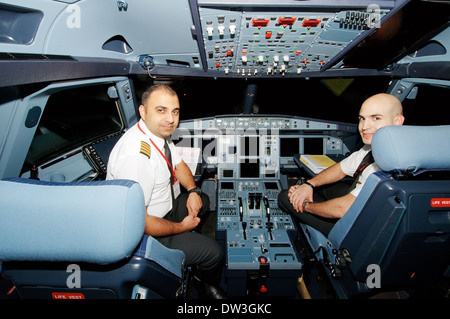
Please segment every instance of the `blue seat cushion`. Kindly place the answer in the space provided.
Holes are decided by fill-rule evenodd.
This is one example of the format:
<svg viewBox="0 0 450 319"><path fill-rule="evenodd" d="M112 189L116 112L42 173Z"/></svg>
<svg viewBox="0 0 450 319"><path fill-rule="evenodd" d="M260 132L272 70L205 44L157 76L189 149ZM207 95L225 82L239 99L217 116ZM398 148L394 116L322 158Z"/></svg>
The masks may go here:
<svg viewBox="0 0 450 319"><path fill-rule="evenodd" d="M138 248L135 253L136 257L137 256L143 257L154 262L158 264L165 269L180 278L182 278L185 270L185 256L183 251L176 249L171 249L166 247L154 238L148 235L144 235Z"/></svg>
<svg viewBox="0 0 450 319"><path fill-rule="evenodd" d="M145 224L145 209L143 193L139 183L127 180L104 181L84 183L54 183L18 178L0 180L0 261L57 261L86 262L102 264L116 262L132 254L142 238Z"/></svg>

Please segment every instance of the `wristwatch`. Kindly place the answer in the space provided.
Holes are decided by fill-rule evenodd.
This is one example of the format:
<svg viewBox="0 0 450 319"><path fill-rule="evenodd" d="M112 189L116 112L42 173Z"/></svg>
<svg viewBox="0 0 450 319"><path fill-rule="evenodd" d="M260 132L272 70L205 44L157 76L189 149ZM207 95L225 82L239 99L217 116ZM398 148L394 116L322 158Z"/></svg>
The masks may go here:
<svg viewBox="0 0 450 319"><path fill-rule="evenodd" d="M195 187L191 189L188 191L188 194L190 194L194 192L198 194L200 197L202 193L202 192L200 188L199 187Z"/></svg>
<svg viewBox="0 0 450 319"><path fill-rule="evenodd" d="M304 213L306 210L306 206L311 203L313 202L311 201L305 200L302 205L302 209Z"/></svg>
<svg viewBox="0 0 450 319"><path fill-rule="evenodd" d="M310 183L311 182L306 181L306 179L302 178L298 180L296 184L296 185L300 185L305 184L309 186L314 190L315 186Z"/></svg>

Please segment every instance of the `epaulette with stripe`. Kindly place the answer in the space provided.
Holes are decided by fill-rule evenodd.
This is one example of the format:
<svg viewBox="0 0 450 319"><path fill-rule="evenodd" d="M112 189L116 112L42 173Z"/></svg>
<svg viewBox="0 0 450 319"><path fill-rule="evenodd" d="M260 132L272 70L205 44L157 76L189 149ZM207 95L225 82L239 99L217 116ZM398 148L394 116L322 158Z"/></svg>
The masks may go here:
<svg viewBox="0 0 450 319"><path fill-rule="evenodd" d="M151 149L149 144L143 141L141 141L140 153L148 157L149 159L151 155Z"/></svg>

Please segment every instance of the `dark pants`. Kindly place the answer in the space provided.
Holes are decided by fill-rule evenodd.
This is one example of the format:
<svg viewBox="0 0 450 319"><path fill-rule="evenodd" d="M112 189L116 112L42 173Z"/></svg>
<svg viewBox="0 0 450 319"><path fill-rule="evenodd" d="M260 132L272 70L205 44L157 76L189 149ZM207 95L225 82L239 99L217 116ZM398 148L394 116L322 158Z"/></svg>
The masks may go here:
<svg viewBox="0 0 450 319"><path fill-rule="evenodd" d="M338 219L325 218L320 216L314 215L307 212L302 213L295 210L289 200L288 195L288 190L284 190L279 193L278 201L279 207L284 211L289 213L300 221L300 223L306 224L316 229L326 236L327 236ZM314 192L313 197L314 202L321 202L346 195L350 187L349 183L341 182L320 188Z"/></svg>
<svg viewBox="0 0 450 319"><path fill-rule="evenodd" d="M189 266L195 266L203 280L215 286L219 286L221 272L223 264L224 256L223 250L217 241L194 231L174 235L155 238L166 247L183 251L186 257L186 264ZM188 195L187 193L181 193L175 201L173 209L163 218L175 222L181 222L188 213L186 206ZM202 194L202 201L203 205L198 215L203 220L206 216L207 210L209 206L209 199L207 195Z"/></svg>

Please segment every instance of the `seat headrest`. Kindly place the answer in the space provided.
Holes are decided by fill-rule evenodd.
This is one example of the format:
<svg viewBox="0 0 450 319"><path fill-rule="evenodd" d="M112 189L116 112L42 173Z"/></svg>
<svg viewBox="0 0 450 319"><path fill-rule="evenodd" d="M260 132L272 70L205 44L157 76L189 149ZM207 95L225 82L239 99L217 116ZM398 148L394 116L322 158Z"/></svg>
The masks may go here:
<svg viewBox="0 0 450 319"><path fill-rule="evenodd" d="M143 236L145 221L145 207L142 189L138 183L126 180L104 181L80 183L54 183L17 178L0 181L0 261L57 261L86 262L104 264L115 262L131 255Z"/></svg>
<svg viewBox="0 0 450 319"><path fill-rule="evenodd" d="M450 170L450 125L438 126L405 126L388 126L378 129L374 135L372 141L372 151L375 161L381 170L386 171L408 171L414 173L418 173L429 170Z"/></svg>

